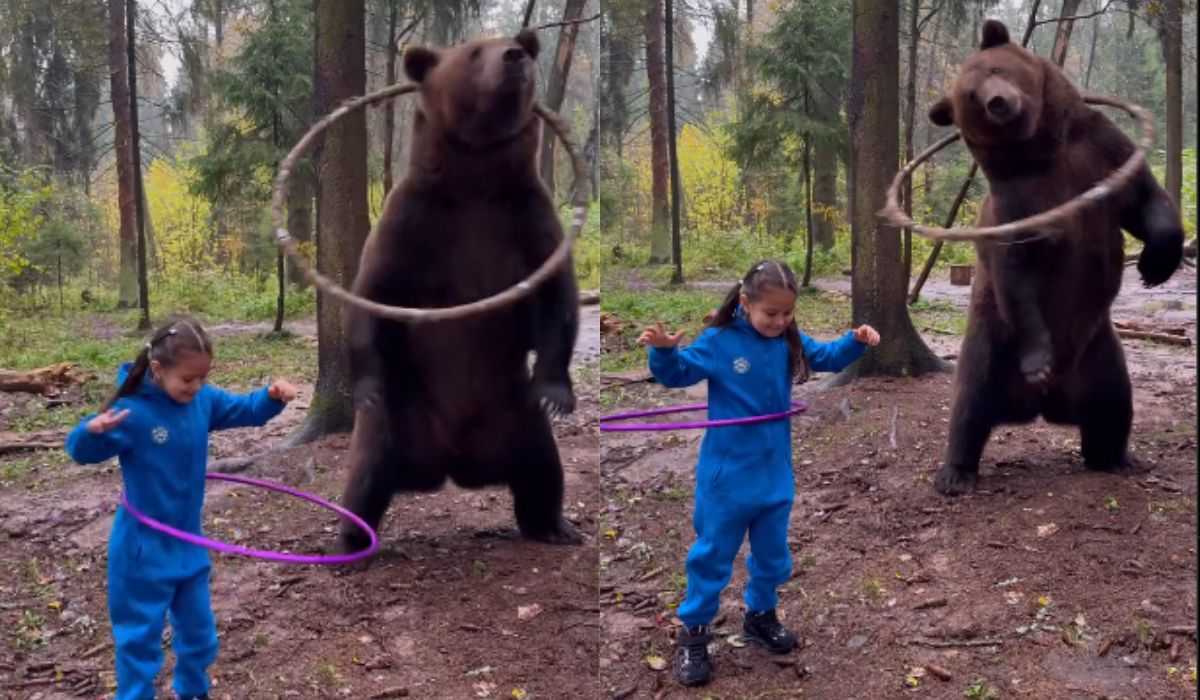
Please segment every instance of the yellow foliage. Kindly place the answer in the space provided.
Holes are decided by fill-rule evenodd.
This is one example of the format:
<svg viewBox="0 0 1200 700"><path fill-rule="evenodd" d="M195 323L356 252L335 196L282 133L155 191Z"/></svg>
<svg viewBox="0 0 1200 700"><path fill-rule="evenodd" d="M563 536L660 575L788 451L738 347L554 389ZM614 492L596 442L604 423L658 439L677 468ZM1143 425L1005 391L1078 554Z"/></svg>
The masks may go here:
<svg viewBox="0 0 1200 700"><path fill-rule="evenodd" d="M678 135L678 152L680 177L684 191L682 199L686 206L690 229L700 235L727 231L736 226L737 189L739 182L738 166L726 156L720 143L691 124L685 124Z"/></svg>
<svg viewBox="0 0 1200 700"><path fill-rule="evenodd" d="M188 190L186 169L160 159L152 162L145 175L145 183L147 199L163 271L167 274L184 271L199 271L213 266L207 239L209 204L203 198L192 195Z"/></svg>

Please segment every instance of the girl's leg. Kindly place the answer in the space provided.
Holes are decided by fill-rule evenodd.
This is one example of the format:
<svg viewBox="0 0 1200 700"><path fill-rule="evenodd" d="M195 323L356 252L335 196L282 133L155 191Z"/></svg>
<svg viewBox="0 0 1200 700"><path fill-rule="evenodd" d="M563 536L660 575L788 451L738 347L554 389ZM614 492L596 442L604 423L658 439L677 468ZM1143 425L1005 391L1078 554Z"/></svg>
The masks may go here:
<svg viewBox="0 0 1200 700"><path fill-rule="evenodd" d="M777 604L777 588L790 578L792 571L792 563L787 541L789 520L792 503L790 499L786 502L773 505L757 515L749 524L749 535L751 550L746 562L749 575L744 597L749 613L764 612L775 608Z"/></svg>
<svg viewBox="0 0 1200 700"><path fill-rule="evenodd" d="M685 597L677 612L679 619L689 627L709 624L718 611L720 594L730 579L733 561L745 537L747 523L740 513L714 498L706 498L698 491L693 521L697 539L690 549L686 562L687 582Z"/></svg>
<svg viewBox="0 0 1200 700"><path fill-rule="evenodd" d="M173 687L180 697L193 697L206 695L209 688L208 668L217 658L218 642L215 621L211 608L209 589L209 568L202 572L184 581L178 586L170 607L170 619L173 630L172 646L176 657Z"/></svg>
<svg viewBox="0 0 1200 700"><path fill-rule="evenodd" d="M163 662L161 643L166 612L174 593L174 586L170 583L134 578L130 573L110 564L108 600L114 640L117 687L115 700L155 700L154 683Z"/></svg>

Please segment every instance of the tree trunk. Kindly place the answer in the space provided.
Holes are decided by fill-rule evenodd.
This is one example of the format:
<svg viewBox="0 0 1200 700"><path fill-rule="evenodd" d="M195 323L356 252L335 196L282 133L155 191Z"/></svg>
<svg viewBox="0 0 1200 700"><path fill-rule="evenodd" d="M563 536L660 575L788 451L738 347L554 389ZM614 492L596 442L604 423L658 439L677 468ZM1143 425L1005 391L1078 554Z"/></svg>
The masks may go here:
<svg viewBox="0 0 1200 700"><path fill-rule="evenodd" d="M118 308L132 308L138 301L137 264L137 237L135 200L136 190L134 186L130 130L130 104L125 13L125 0L109 0L109 62L111 101L113 110L115 139L114 148L118 180L119 240Z"/></svg>
<svg viewBox="0 0 1200 700"><path fill-rule="evenodd" d="M129 89L130 121L130 151L134 189L135 219L137 226L137 275L139 303L141 315L137 326L138 330L149 330L150 327L145 225L145 207L144 184L142 179L139 130L138 122L136 44L135 28L137 9L136 0L127 0L126 12L127 34L127 58Z"/></svg>
<svg viewBox="0 0 1200 700"><path fill-rule="evenodd" d="M806 288L810 286L814 243L813 188L813 172L811 166L812 140L811 134L806 134L804 138L803 163L803 171L805 191L806 237L806 245L805 262L802 285Z"/></svg>
<svg viewBox="0 0 1200 700"><path fill-rule="evenodd" d="M840 144L833 137L814 138L812 146L812 161L813 177L812 190L814 211L813 222L813 244L825 250L831 249L835 243L836 230L832 216L840 207L837 180ZM809 100L811 111L816 120L828 126L840 123L838 99L843 89L840 81L826 79L819 81Z"/></svg>
<svg viewBox="0 0 1200 700"><path fill-rule="evenodd" d="M553 65L547 83L545 106L555 113L559 112L565 97L565 92L580 24L576 22L560 28ZM555 191L554 168L554 157L557 141L552 132L543 125L543 132L541 158L541 177L552 195ZM582 18L586 0L566 0L563 12L563 22L569 22Z"/></svg>
<svg viewBox="0 0 1200 700"><path fill-rule="evenodd" d="M1055 38L1051 54L1051 59L1059 68L1063 67L1071 35L1073 30L1074 20L1058 21ZM1063 0L1060 17L1076 16L1081 0Z"/></svg>
<svg viewBox="0 0 1200 700"><path fill-rule="evenodd" d="M1085 91L1089 89L1090 83L1090 78L1094 62L1097 40L1100 29L1100 22L1099 18L1094 18L1091 23L1092 27L1090 46L1083 85Z"/></svg>
<svg viewBox="0 0 1200 700"><path fill-rule="evenodd" d="M669 165L666 102L665 98L666 84L663 45L664 37L663 0L651 0L645 17L646 63L649 91L649 115L651 139L652 200L651 205L651 249L649 263L654 264L664 264L670 261L670 240L668 198Z"/></svg>
<svg viewBox="0 0 1200 700"><path fill-rule="evenodd" d="M383 164L383 196L385 201L392 188L393 179L392 166L395 126L395 99L388 99L384 105L384 118L383 139L384 143ZM386 72L385 83L390 86L396 82L396 66L398 51L396 32L397 26L399 0L390 0L386 60Z"/></svg>
<svg viewBox="0 0 1200 700"><path fill-rule="evenodd" d="M1177 207L1181 206L1183 133L1182 128L1182 19L1181 0L1165 0L1164 27L1166 82L1166 165L1165 182L1167 192Z"/></svg>
<svg viewBox="0 0 1200 700"><path fill-rule="evenodd" d="M848 111L851 139L852 314L855 325L869 323L880 332L881 343L868 351L850 370L848 374L913 376L944 368L944 363L932 353L914 329L905 304L906 291L899 231L878 221L875 213L883 206L887 189L897 170L899 92L899 10L896 5L868 0L854 0L852 66Z"/></svg>
<svg viewBox="0 0 1200 700"><path fill-rule="evenodd" d="M361 250L369 230L367 188L365 115L361 109L341 119L327 129L315 158L319 184L317 270L349 288L355 276ZM366 93L364 0L315 0L314 115L325 115L346 99ZM351 430L354 418L350 387L352 383L341 303L319 292L317 298L318 334L318 376L307 421L291 442L301 442L331 433Z"/></svg>
<svg viewBox="0 0 1200 700"><path fill-rule="evenodd" d="M313 177L310 162L305 158L292 173L289 180L287 226L289 234L296 240L302 243L312 242ZM305 289L308 284L307 279L297 267L288 265L288 279L296 289Z"/></svg>
<svg viewBox="0 0 1200 700"><path fill-rule="evenodd" d="M673 14L674 0L665 0L665 62L668 144L668 152L670 171L671 195L671 233L672 257L675 268L671 280L672 284L682 284L684 281L682 269L680 221L681 211L681 186L678 160L675 109L674 72L674 57L673 53L674 27Z"/></svg>
<svg viewBox="0 0 1200 700"><path fill-rule="evenodd" d="M904 123L904 164L910 163L914 156L915 105L919 32L918 17L920 13L921 0L911 0L909 16L909 36ZM904 286L907 291L912 269L912 228L904 227L903 234L902 266L904 273ZM913 196L912 177L905 179L902 196L906 214L911 218L913 207L912 200Z"/></svg>

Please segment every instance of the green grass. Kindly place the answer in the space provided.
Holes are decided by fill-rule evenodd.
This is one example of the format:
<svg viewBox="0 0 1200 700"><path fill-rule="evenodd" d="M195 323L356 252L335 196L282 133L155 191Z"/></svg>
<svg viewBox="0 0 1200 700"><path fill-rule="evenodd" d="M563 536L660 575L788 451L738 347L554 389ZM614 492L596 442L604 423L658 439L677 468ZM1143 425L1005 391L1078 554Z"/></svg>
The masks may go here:
<svg viewBox="0 0 1200 700"><path fill-rule="evenodd" d="M129 313L91 313L75 311L61 316L9 316L2 320L3 330L0 334L0 367L18 370L32 369L60 362L70 362L96 377L82 386L82 402L49 410L26 412L16 411L8 418L8 429L20 432L72 427L83 416L93 412L114 389L117 369L121 363L133 361L145 334L135 331L136 316ZM210 382L222 387L241 392L259 386L274 377L286 378L294 382L314 382L317 367L315 346L303 337L254 332L218 336L213 339L215 356ZM40 401L38 397L18 395L18 401Z"/></svg>

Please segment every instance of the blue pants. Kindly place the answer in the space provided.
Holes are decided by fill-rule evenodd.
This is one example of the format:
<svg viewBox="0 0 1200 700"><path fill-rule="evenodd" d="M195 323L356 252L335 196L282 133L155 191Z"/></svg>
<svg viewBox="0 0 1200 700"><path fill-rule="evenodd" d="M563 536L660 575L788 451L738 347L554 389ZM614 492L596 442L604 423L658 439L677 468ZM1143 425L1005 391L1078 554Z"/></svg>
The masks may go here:
<svg viewBox="0 0 1200 700"><path fill-rule="evenodd" d="M777 603L777 588L791 578L792 562L787 541L789 520L793 493L790 489L771 503L756 499L740 500L735 491L724 490L719 494L711 494L711 489L698 484L693 522L697 540L690 549L686 563L687 583L685 598L678 608L677 615L688 627L709 624L718 611L720 594L730 579L734 559L748 533L751 550L746 562L749 579L743 596L749 612L761 612L775 608Z"/></svg>
<svg viewBox="0 0 1200 700"><path fill-rule="evenodd" d="M173 632L172 647L176 657L173 686L177 694L184 697L207 694L209 687L207 669L217 658L218 642L210 601L209 568L183 579L155 579L148 573L154 571L153 562L109 558L109 609L115 644L117 687L116 700L155 700L154 683L163 663L162 638L165 617L169 615Z"/></svg>

